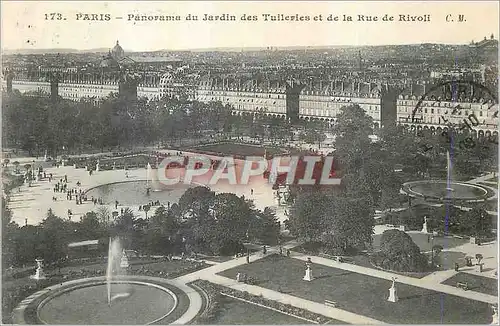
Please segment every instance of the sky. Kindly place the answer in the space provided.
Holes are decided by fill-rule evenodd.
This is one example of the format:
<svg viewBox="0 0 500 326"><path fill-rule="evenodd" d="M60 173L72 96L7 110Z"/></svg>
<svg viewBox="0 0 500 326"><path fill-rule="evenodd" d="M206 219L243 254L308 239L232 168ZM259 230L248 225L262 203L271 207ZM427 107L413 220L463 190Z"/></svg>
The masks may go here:
<svg viewBox="0 0 500 326"><path fill-rule="evenodd" d="M81 50L99 48L111 48L118 39L125 50L132 51L174 50L229 47L233 48L258 47L357 45L409 44L424 43L468 44L473 40L478 41L493 33L498 39L499 21L499 2L460 1L450 2L437 1L413 2L354 2L248 1L219 2L209 1L155 1L151 2L113 1L108 2L62 1L53 2L31 1L2 1L1 49L39 49L68 48ZM298 22L286 21L275 22L263 20L263 14L308 15L311 20ZM129 15L179 15L182 21L128 21ZM399 22L399 15L430 15L430 22ZM216 15L227 14L236 16L237 21L202 21L203 14ZM110 21L84 21L85 14L110 15ZM379 17L379 21L358 21L358 15ZM257 15L258 21L240 21L242 14L249 16ZM185 21L187 14L198 15L199 21ZM51 19L50 13L60 13L63 20ZM380 21L385 14L394 17L394 21ZM339 21L326 21L330 14L339 17ZM352 16L353 21L343 21L343 15ZM321 13L323 21L313 21ZM465 21L458 22L459 15L464 15Z"/></svg>

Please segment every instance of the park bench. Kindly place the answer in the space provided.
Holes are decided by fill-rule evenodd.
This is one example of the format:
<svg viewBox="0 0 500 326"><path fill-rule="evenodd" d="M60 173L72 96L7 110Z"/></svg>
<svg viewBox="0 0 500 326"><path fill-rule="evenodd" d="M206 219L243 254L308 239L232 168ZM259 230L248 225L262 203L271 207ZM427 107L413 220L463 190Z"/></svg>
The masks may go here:
<svg viewBox="0 0 500 326"><path fill-rule="evenodd" d="M328 306L336 308L337 307L337 303L334 301L329 300L325 300L324 303L327 307Z"/></svg>
<svg viewBox="0 0 500 326"><path fill-rule="evenodd" d="M456 286L459 288L463 289L464 290L468 290L468 283L464 282L457 282Z"/></svg>

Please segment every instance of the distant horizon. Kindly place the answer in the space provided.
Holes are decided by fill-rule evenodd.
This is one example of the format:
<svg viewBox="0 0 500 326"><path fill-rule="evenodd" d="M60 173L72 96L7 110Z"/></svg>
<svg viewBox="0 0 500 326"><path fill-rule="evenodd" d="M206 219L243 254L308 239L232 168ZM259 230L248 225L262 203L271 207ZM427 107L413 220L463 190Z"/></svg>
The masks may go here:
<svg viewBox="0 0 500 326"><path fill-rule="evenodd" d="M220 51L227 51L231 52L243 50L249 50L253 49L261 51L264 50L273 49L284 50L293 48L308 49L334 49L351 48L372 47L395 46L413 46L429 44L436 45L459 46L467 46L472 43L442 43L432 42L410 43L379 44L359 45L295 45L275 46L271 45L267 46L248 46L244 47L236 46L232 47L230 46L194 48L174 49L166 49L166 48L150 50L144 50L128 49L124 48L122 42L119 40L119 44L126 53L149 52L184 52L188 51L207 52L211 52L215 50ZM81 49L70 47L37 48L2 48L0 52L37 52L48 51L57 52L57 50L82 52L105 52L111 50L115 45L107 47L81 48ZM483 38L478 40L472 40L470 41L479 42L484 40L484 35ZM495 36L494 40L499 40ZM490 39L489 35L486 39Z"/></svg>

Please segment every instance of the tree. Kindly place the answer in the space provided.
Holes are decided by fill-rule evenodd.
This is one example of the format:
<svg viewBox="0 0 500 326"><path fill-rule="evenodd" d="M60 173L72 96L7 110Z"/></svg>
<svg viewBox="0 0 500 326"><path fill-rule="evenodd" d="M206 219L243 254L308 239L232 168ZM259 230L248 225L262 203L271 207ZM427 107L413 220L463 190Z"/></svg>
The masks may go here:
<svg viewBox="0 0 500 326"><path fill-rule="evenodd" d="M122 243L125 248L133 249L139 247L140 240L142 233L142 225L141 220L136 217L133 211L128 208L125 208L123 213L115 220L111 232L112 237L118 236L122 239Z"/></svg>
<svg viewBox="0 0 500 326"><path fill-rule="evenodd" d="M339 249L345 252L352 248L365 249L367 245L371 245L374 225L373 211L369 203L368 197L349 197L341 194L334 199L334 203L330 208L328 221L325 225L325 229L334 236L333 243L329 243L330 247L340 246Z"/></svg>
<svg viewBox="0 0 500 326"><path fill-rule="evenodd" d="M256 215L250 219L248 236L249 240L259 240L263 243L269 245L275 245L279 242L280 232L280 225L278 220L277 220L275 212L268 207L263 210L265 211L255 210L251 213Z"/></svg>
<svg viewBox="0 0 500 326"><path fill-rule="evenodd" d="M190 188L189 187L179 200L179 207L181 211L182 217L189 216L197 218L201 217L208 214L208 210L215 197L215 193L207 187L201 186Z"/></svg>
<svg viewBox="0 0 500 326"><path fill-rule="evenodd" d="M109 209L108 208L104 206L100 206L97 210L97 216L100 224L102 225L109 226L111 217L111 213Z"/></svg>
<svg viewBox="0 0 500 326"><path fill-rule="evenodd" d="M40 224L40 241L37 252L46 262L55 262L65 257L66 256L67 246L75 233L72 222L68 222L58 217L49 209L46 217Z"/></svg>
<svg viewBox="0 0 500 326"><path fill-rule="evenodd" d="M321 236L325 230L324 226L325 216L326 212L330 212L329 207L331 203L327 196L319 192L306 192L299 194L291 209L289 219L285 222L287 229L295 236L304 239L308 242L319 241Z"/></svg>
<svg viewBox="0 0 500 326"><path fill-rule="evenodd" d="M404 272L422 272L428 269L427 257L421 253L419 248L413 241L409 235L401 231L393 229L394 230L388 230L383 233L381 239L380 251L372 255L372 262L379 267L389 270Z"/></svg>
<svg viewBox="0 0 500 326"><path fill-rule="evenodd" d="M103 230L105 230L102 226L106 224L101 224L98 215L94 212L88 212L82 217L81 221L77 223L77 233L79 237L83 240L98 239L105 235L104 234Z"/></svg>
<svg viewBox="0 0 500 326"><path fill-rule="evenodd" d="M337 122L333 128L333 132L336 137L335 143L336 147L335 155L338 166L343 175L357 172L362 167L365 160L368 159L368 153L371 147L371 141L369 136L373 134L373 119L365 113L365 111L358 105L353 105L341 108L340 113L337 118Z"/></svg>
<svg viewBox="0 0 500 326"><path fill-rule="evenodd" d="M174 248L176 237L179 230L179 224L177 223L176 210L174 206L167 210L164 206L160 206L150 218L148 221L148 225L145 234L147 245L147 249L149 253L164 254L172 253L176 248Z"/></svg>
<svg viewBox="0 0 500 326"><path fill-rule="evenodd" d="M206 187L195 187L185 192L179 201L179 207L180 215L183 219L182 230L183 237L186 238L186 244L190 247L199 252L206 252L212 254L233 254L240 251L243 248L242 241L246 239L251 224L251 220L256 216L253 213L251 205L243 198L230 193L221 193L216 195Z"/></svg>
<svg viewBox="0 0 500 326"><path fill-rule="evenodd" d="M18 232L18 227L16 223L12 222L11 218L12 214L10 210L7 206L6 200L2 196L2 264L5 268L12 265L16 263L16 251L15 244L16 236Z"/></svg>
<svg viewBox="0 0 500 326"><path fill-rule="evenodd" d="M462 213L459 218L460 227L460 231L465 234L471 236L481 238L486 238L492 236L492 231L494 227L493 222L494 217L489 214L484 208L480 207L475 207L467 212Z"/></svg>

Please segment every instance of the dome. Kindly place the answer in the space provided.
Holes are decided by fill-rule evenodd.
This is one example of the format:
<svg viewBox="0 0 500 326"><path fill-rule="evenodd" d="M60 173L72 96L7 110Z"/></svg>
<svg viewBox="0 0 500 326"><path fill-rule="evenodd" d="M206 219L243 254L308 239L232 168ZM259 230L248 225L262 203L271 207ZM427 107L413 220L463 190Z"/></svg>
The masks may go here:
<svg viewBox="0 0 500 326"><path fill-rule="evenodd" d="M115 60L119 60L123 58L124 56L124 51L122 47L120 46L118 40L113 48L111 52L112 55Z"/></svg>

